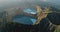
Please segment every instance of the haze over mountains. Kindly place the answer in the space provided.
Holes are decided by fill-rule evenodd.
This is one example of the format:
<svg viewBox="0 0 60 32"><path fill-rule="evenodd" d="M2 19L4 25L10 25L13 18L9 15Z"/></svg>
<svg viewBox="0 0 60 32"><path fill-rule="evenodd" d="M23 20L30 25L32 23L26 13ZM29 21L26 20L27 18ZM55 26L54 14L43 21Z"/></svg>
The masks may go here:
<svg viewBox="0 0 60 32"><path fill-rule="evenodd" d="M48 6L52 6L56 8L56 9L60 9L60 7L58 6L60 6L59 2L60 0L0 0L0 9L12 8L21 7L28 5L35 5Z"/></svg>

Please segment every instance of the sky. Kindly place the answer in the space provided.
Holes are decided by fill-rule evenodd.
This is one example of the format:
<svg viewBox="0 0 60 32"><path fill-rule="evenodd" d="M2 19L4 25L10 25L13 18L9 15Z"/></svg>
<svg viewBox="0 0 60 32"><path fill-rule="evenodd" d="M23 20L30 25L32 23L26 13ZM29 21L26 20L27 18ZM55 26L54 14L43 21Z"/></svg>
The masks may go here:
<svg viewBox="0 0 60 32"><path fill-rule="evenodd" d="M9 1L37 1L35 0L0 0L0 2ZM50 0L36 0L38 1L42 1L46 2Z"/></svg>
<svg viewBox="0 0 60 32"><path fill-rule="evenodd" d="M30 2L33 1L37 1L48 2L53 3L60 4L60 0L0 0L0 4L8 2L6 3L11 2L17 1L15 2L20 1L18 2L26 1Z"/></svg>
<svg viewBox="0 0 60 32"><path fill-rule="evenodd" d="M37 1L35 0L0 0L0 2L7 1ZM46 2L51 1L60 1L60 0L36 0L38 1L42 1Z"/></svg>
<svg viewBox="0 0 60 32"><path fill-rule="evenodd" d="M18 2L26 1L30 2L35 1L47 2L48 3L49 2L50 3L54 3L58 5L60 5L60 0L0 0L0 5L1 7L2 5L1 4L5 4L9 3L14 2L14 3L20 1Z"/></svg>

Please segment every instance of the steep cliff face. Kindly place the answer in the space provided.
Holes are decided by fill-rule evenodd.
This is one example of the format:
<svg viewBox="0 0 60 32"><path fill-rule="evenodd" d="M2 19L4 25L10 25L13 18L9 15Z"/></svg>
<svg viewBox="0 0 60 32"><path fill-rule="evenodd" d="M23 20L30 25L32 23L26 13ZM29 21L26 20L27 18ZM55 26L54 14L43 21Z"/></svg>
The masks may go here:
<svg viewBox="0 0 60 32"><path fill-rule="evenodd" d="M60 19L59 21L60 17L60 13L49 13L51 14L47 14L49 15L47 16L50 21L54 24L56 25L60 25Z"/></svg>

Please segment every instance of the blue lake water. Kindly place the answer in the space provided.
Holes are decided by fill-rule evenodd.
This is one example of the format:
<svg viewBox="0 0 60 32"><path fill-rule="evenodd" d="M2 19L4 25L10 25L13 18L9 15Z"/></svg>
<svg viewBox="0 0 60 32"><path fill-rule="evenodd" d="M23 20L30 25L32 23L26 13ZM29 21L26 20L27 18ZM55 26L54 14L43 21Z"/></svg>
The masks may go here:
<svg viewBox="0 0 60 32"><path fill-rule="evenodd" d="M34 14L38 13L37 12L35 9L27 8L23 10L25 13Z"/></svg>
<svg viewBox="0 0 60 32"><path fill-rule="evenodd" d="M28 16L15 16L13 19L13 21L18 23L30 25L34 24L36 22L36 18L35 18Z"/></svg>
<svg viewBox="0 0 60 32"><path fill-rule="evenodd" d="M35 23L36 22L36 18L31 17L29 16L17 15L14 17L13 16L13 21L18 23L31 25ZM37 11L33 9L27 8L23 10L25 14L26 13L31 14L36 14Z"/></svg>

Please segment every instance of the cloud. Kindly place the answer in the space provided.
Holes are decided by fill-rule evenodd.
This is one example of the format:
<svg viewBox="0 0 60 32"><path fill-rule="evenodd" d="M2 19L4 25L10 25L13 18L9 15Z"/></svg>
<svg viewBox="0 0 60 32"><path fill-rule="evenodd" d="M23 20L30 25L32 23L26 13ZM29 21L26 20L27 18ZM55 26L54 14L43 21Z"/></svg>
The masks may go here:
<svg viewBox="0 0 60 32"><path fill-rule="evenodd" d="M44 0L42 1L46 1L48 0Z"/></svg>
<svg viewBox="0 0 60 32"><path fill-rule="evenodd" d="M40 1L46 2L50 1L48 0L42 0Z"/></svg>

